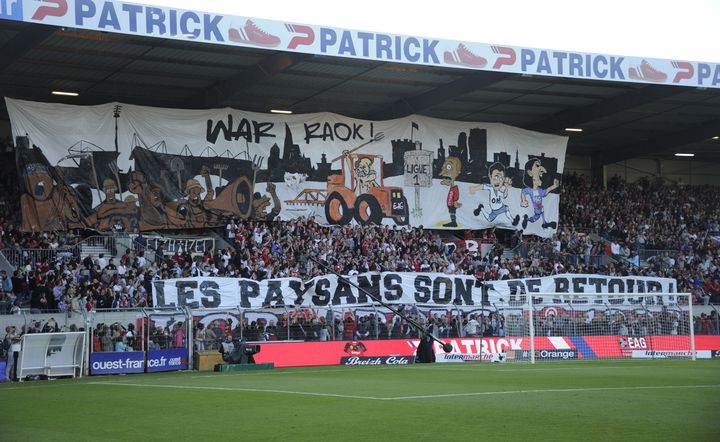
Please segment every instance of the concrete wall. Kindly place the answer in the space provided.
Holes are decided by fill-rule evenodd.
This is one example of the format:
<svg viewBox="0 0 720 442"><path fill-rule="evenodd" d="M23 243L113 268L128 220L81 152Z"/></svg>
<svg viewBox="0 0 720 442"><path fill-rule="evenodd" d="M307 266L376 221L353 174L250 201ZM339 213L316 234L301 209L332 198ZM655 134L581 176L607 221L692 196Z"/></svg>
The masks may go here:
<svg viewBox="0 0 720 442"><path fill-rule="evenodd" d="M617 174L629 182L633 182L643 177L652 176L664 177L673 182L691 185L720 185L720 163L713 163L703 162L689 158L669 159L660 159L637 158L604 166L604 176L606 180ZM565 174L574 172L588 177L592 175L592 164L590 156L567 155L565 161Z"/></svg>
<svg viewBox="0 0 720 442"><path fill-rule="evenodd" d="M587 156L571 155L566 155L565 162L565 167L564 172L568 174L575 172L579 175L591 176L591 158Z"/></svg>
<svg viewBox="0 0 720 442"><path fill-rule="evenodd" d="M689 185L720 185L720 164L697 161L691 158L671 159L647 159L637 158L605 166L605 177L609 179L616 174L624 178L629 182L633 182L642 177L649 176L663 177L673 182Z"/></svg>
<svg viewBox="0 0 720 442"><path fill-rule="evenodd" d="M8 120L0 119L0 138L3 139L7 137L11 136L11 128L10 121Z"/></svg>

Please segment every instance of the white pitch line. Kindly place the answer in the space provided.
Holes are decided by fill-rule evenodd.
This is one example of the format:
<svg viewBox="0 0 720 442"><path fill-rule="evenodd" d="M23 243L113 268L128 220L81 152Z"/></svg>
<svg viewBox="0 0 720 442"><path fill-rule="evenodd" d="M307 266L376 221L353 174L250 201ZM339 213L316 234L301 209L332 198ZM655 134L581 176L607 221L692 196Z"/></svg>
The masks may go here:
<svg viewBox="0 0 720 442"><path fill-rule="evenodd" d="M361 371L374 372L375 370L390 369L395 369L401 366L349 366L333 369L304 370L305 367L280 367L270 371L262 370L263 371L223 372L213 372L213 374L194 374L191 370L179 372L168 372L169 374L165 376L160 373L154 373L152 379L155 380L165 380L180 379L185 380L189 379L212 378L220 379L233 376L240 376L247 377L251 376L286 375L301 375L307 373L313 374L320 373L336 372ZM100 379L104 378L111 379L116 379L118 375L104 375L95 377L95 379Z"/></svg>
<svg viewBox="0 0 720 442"><path fill-rule="evenodd" d="M420 399L470 396L493 395L525 394L530 393L562 393L571 392L613 391L636 390L661 389L699 388L719 388L720 384L713 384L709 385L683 385L661 386L647 386L625 387L600 387L580 388L558 389L541 389L519 390L496 391L482 392L459 393L428 395L410 396L386 398L382 398L382 400L397 400Z"/></svg>
<svg viewBox="0 0 720 442"><path fill-rule="evenodd" d="M311 396L386 401L441 398L456 397L483 396L521 394L542 393L600 392L609 391L621 391L663 389L704 388L720 388L720 384L698 385L643 386L629 387L599 387L556 389L533 389L479 392L457 393L392 397L379 397L324 393L268 389L260 389L233 387L194 386L176 385L157 385L137 383L111 382L91 382L86 385L103 385L136 387L202 390L225 391L236 391L268 393L302 395Z"/></svg>
<svg viewBox="0 0 720 442"><path fill-rule="evenodd" d="M494 373L515 372L552 371L577 370L596 370L636 368L643 369L647 366L601 366L597 367L587 366L565 367L527 368L508 368L498 365L476 364L472 363L473 368L450 367L446 364L441 366L424 366L421 364L414 364L405 367L411 370L420 370L459 371L470 371L475 372L483 370ZM259 375L298 375L310 373L346 372L353 369L373 371L387 369L396 369L401 366L348 366L335 369L299 370L295 371L294 369L303 367L280 367L274 371L244 372L231 372L217 373L209 375L189 375L186 379L209 378L216 378L228 376L247 376L252 374Z"/></svg>
<svg viewBox="0 0 720 442"><path fill-rule="evenodd" d="M591 370L622 369L644 369L648 367L644 366L600 366L596 367L588 366L564 367L530 368L506 368L498 365L494 366L483 365L478 363L468 363L475 366L472 368L448 367L437 368L438 366L424 366L416 364L409 369L418 370L422 370L461 371L468 371L477 372L485 369L487 373L523 372L548 371L582 370L584 371Z"/></svg>
<svg viewBox="0 0 720 442"><path fill-rule="evenodd" d="M28 385L13 387L4 386L0 386L0 392L5 391L18 390L39 389L43 389L61 387L63 388L68 387L79 387L85 385L84 383L70 383L64 382L61 384L50 384L52 385L44 384Z"/></svg>
<svg viewBox="0 0 720 442"><path fill-rule="evenodd" d="M293 391L287 390L260 389L233 387L192 386L170 385L159 385L115 382L91 382L87 385L101 385L124 386L136 387L159 388L188 389L227 391L236 391L253 392L268 393L289 394L327 397L348 398L357 399L382 400L383 398L368 396L361 396L338 394L310 392Z"/></svg>
<svg viewBox="0 0 720 442"><path fill-rule="evenodd" d="M200 375L188 376L187 378L193 379L202 378L220 378L228 376L246 376L251 374L260 375L299 375L308 373L313 374L317 373L340 372L346 372L356 368L356 371L365 370L370 371L386 369L393 369L400 366L372 366L348 366L343 368L333 369L311 370L292 370L295 368L302 368L300 367L283 367L275 370L283 370L281 371L276 371L236 372L230 372L216 373L212 375Z"/></svg>

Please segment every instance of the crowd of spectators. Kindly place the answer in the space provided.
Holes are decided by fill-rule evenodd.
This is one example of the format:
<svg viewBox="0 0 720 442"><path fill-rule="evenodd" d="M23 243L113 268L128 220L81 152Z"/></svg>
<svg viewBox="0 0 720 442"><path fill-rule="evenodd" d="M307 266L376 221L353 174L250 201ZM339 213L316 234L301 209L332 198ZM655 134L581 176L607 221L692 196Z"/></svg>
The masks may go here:
<svg viewBox="0 0 720 442"><path fill-rule="evenodd" d="M231 247L208 250L202 255L180 253L147 260L141 248L128 250L120 259L97 256L76 256L22 263L12 274L3 276L0 292L0 313L15 313L26 307L43 311L73 312L150 306L151 280L196 276L218 276L251 278L257 280L290 276L306 279L326 273L314 260L319 260L337 272L350 275L375 271L435 272L473 275L485 281L544 276L567 272L626 276L633 275L677 278L679 291L692 291L696 303L720 302L720 261L716 238L719 230L717 208L718 193L714 188L682 187L648 179L629 184L614 176L605 188L580 175L567 174L562 189L558 234L551 239L523 236L520 231L508 235L514 256L504 258L501 240L484 256L449 247L447 233L415 227L403 228L384 226L322 226L312 218L270 222L250 220L229 221L223 233ZM81 236L72 232L48 232L22 233L18 229L16 192L7 191L0 209L0 249L58 249L77 243ZM493 232L468 232L463 238L493 238ZM641 260L640 255L657 248L668 249L653 257ZM2 181L0 187L17 184ZM613 258L599 261L596 257Z"/></svg>
<svg viewBox="0 0 720 442"><path fill-rule="evenodd" d="M683 186L660 179L643 178L631 184L616 175L609 179L605 187L592 182L582 175L568 174L561 196L561 225L599 232L601 236L623 242L632 250L655 249L689 250L695 241L701 241L705 232L716 232L720 230L720 213L717 208L720 203L720 197L715 186Z"/></svg>
<svg viewBox="0 0 720 442"><path fill-rule="evenodd" d="M618 258L619 268L634 273L652 276L662 276L678 279L678 290L692 292L695 302L703 304L720 303L720 252L718 245L720 238L720 194L715 186L682 186L659 179L644 178L630 185L617 175L609 179L606 187L591 183L585 177L571 174L561 196L560 250L584 255L603 253ZM600 237L602 241L591 241L592 233Z"/></svg>

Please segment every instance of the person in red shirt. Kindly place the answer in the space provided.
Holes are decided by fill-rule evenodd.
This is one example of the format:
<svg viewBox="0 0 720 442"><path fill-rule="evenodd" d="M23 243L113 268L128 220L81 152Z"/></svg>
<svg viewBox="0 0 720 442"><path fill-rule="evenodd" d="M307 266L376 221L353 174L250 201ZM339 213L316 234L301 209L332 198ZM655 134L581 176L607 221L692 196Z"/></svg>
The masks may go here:
<svg viewBox="0 0 720 442"><path fill-rule="evenodd" d="M458 225L456 219L456 210L463 205L459 201L460 194L458 186L455 184L455 180L460 174L462 168L462 164L459 158L450 156L446 159L442 167L440 174L443 178L440 184L449 186L449 189L446 202L451 221L442 225L445 227L457 227Z"/></svg>
<svg viewBox="0 0 720 442"><path fill-rule="evenodd" d="M354 319L354 317L351 312L350 315L345 319L344 323L343 336L344 340L353 340L355 336L356 325Z"/></svg>

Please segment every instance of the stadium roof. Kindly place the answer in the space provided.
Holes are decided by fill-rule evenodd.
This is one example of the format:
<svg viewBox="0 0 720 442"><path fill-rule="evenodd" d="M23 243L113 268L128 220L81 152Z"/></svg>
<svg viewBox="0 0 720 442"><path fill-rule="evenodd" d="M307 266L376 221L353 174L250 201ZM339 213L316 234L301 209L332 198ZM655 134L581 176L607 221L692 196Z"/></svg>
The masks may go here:
<svg viewBox="0 0 720 442"><path fill-rule="evenodd" d="M356 118L382 120L417 114L446 119L485 122L498 122L542 132L569 135L568 154L592 156L596 164L607 164L638 156L668 158L678 151L695 153L698 161L720 162L720 126L720 89L582 80L432 67L236 47L72 29L0 20L0 95L39 101L57 101L75 104L96 104L113 101L153 106L187 108L231 107L249 111L268 112L272 109L291 109L294 113L333 112ZM51 91L78 91L79 97L51 96ZM0 118L8 118L3 101ZM582 132L565 132L569 128L583 128Z"/></svg>

